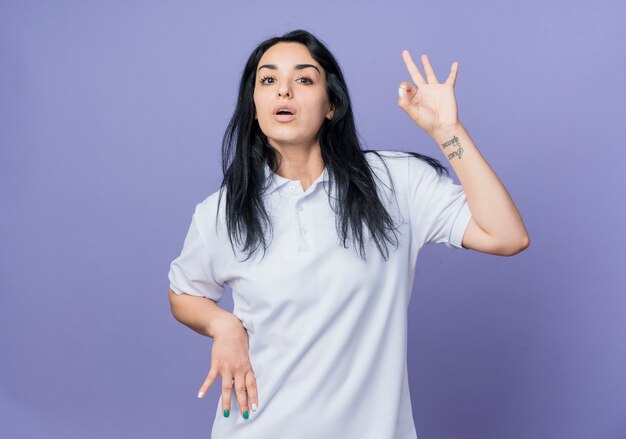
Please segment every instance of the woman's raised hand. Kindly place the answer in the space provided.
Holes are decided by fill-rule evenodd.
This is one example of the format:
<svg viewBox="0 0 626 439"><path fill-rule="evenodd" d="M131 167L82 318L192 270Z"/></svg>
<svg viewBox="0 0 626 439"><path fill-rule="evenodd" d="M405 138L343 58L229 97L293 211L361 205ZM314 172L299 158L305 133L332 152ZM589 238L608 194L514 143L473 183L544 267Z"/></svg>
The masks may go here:
<svg viewBox="0 0 626 439"><path fill-rule="evenodd" d="M256 410L258 406L258 400L256 380L249 358L248 332L239 319L235 317L235 319L228 319L220 323L214 337L211 355L211 368L208 375L200 389L198 397L203 397L219 374L222 378L222 406L224 417L228 417L230 413L230 407L233 384L233 380L240 412L246 420L249 415L249 409Z"/></svg>
<svg viewBox="0 0 626 439"><path fill-rule="evenodd" d="M408 50L404 49L402 53L403 59L410 75L416 85L405 81L400 84L398 104L411 118L415 122L430 135L438 130L458 125L458 113L454 90L458 69L458 62L453 63L448 78L443 84L439 83L427 55L423 54L421 58L426 76L425 80L413 60Z"/></svg>

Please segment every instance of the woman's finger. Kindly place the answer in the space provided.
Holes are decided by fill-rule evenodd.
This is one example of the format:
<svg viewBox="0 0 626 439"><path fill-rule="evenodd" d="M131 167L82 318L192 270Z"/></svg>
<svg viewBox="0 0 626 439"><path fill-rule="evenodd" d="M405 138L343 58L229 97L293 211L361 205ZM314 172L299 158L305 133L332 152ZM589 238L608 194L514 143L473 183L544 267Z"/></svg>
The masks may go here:
<svg viewBox="0 0 626 439"><path fill-rule="evenodd" d="M223 372L222 375L222 403L223 413L224 417L229 417L230 413L230 407L232 391L233 384L232 382L233 378L231 372Z"/></svg>
<svg viewBox="0 0 626 439"><path fill-rule="evenodd" d="M408 50L406 49L402 51L403 59L410 74L413 80L418 87L423 84L426 84L426 82L422 76L417 66L414 62Z"/></svg>
<svg viewBox="0 0 626 439"><path fill-rule="evenodd" d="M247 397L245 377L245 373L235 373L235 388L236 396L239 407L240 412L244 419L248 419L249 415L249 411Z"/></svg>
<svg viewBox="0 0 626 439"><path fill-rule="evenodd" d="M210 387L218 376L217 371L215 368L211 368L211 369L208 374L207 377L199 390L198 394L198 398L202 398L203 396L207 394Z"/></svg>
<svg viewBox="0 0 626 439"><path fill-rule="evenodd" d="M452 65L450 73L445 83L453 86L454 88L456 80L458 72L458 62L454 61Z"/></svg>
<svg viewBox="0 0 626 439"><path fill-rule="evenodd" d="M439 83L434 71L426 54L423 54L421 57L423 65L424 65L424 69L429 84L437 84Z"/></svg>
<svg viewBox="0 0 626 439"><path fill-rule="evenodd" d="M258 398L257 385L255 375L251 368L247 373L245 377L248 397L248 401L250 404L250 408L255 412L258 408Z"/></svg>

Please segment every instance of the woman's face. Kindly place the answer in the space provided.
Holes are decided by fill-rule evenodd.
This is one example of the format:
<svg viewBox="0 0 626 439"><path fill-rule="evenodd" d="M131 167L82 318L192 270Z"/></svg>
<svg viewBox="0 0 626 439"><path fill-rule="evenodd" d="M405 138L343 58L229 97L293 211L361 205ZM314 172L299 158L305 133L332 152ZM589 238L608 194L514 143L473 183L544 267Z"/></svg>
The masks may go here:
<svg viewBox="0 0 626 439"><path fill-rule="evenodd" d="M254 91L255 116L263 133L267 136L269 143L274 147L289 146L302 146L307 147L315 143L317 135L325 117L332 115L332 109L327 95L325 71L311 56L304 44L291 42L280 42L269 48L262 56L258 63ZM275 114L277 109L282 106L287 106L293 115Z"/></svg>

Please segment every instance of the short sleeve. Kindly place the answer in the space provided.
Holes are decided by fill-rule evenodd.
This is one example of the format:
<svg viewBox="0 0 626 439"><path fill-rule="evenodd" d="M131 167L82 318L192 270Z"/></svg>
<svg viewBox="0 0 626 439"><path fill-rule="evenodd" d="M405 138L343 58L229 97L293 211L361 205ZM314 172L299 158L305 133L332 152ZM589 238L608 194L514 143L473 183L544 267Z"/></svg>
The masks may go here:
<svg viewBox="0 0 626 439"><path fill-rule="evenodd" d="M224 290L224 282L220 275L221 270L220 266L219 243L216 238L215 227L215 213L206 208L211 204L206 201L197 205L190 224L180 255L171 262L168 276L171 289L177 294L185 293L196 296L203 296L218 301L222 298ZM214 238L207 241L207 236Z"/></svg>
<svg viewBox="0 0 626 439"><path fill-rule="evenodd" d="M422 245L436 243L440 243L455 249L464 249L462 242L463 236L472 216L466 199L465 192L462 186L454 183L450 177L444 174L438 175L436 171L430 164L416 157L408 156L409 193L412 224L413 229L421 236Z"/></svg>

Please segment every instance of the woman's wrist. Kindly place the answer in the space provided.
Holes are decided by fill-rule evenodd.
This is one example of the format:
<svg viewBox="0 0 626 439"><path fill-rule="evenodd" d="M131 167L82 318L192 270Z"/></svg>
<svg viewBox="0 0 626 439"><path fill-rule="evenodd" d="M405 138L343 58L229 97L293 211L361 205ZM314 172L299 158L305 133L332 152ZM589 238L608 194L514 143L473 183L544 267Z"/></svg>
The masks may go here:
<svg viewBox="0 0 626 439"><path fill-rule="evenodd" d="M231 334L234 330L239 329L243 327L241 320L233 314L222 309L222 313L218 316L211 320L211 323L208 332L210 337L214 339L220 338L226 334Z"/></svg>
<svg viewBox="0 0 626 439"><path fill-rule="evenodd" d="M457 123L452 125L439 127L433 131L428 134L440 145L460 132L466 130L462 123L459 120Z"/></svg>

